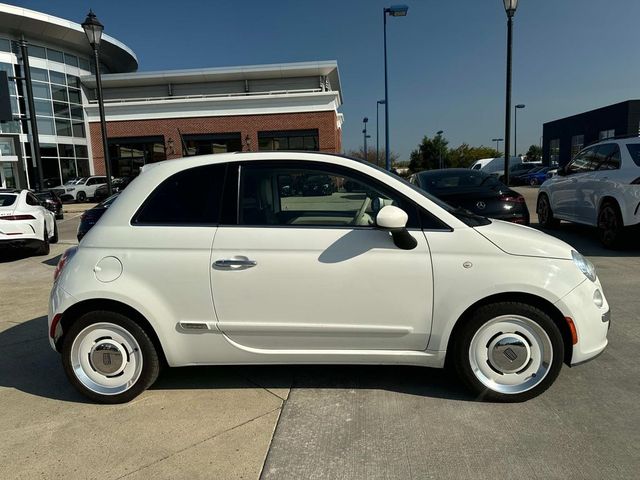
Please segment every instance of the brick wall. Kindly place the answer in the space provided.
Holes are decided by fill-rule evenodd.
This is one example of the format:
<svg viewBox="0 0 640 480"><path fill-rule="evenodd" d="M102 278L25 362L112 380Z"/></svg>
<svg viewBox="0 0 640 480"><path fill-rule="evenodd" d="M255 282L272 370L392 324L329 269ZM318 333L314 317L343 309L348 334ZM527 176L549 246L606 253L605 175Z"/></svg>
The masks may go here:
<svg viewBox="0 0 640 480"><path fill-rule="evenodd" d="M240 132L243 143L248 134L250 140L251 150L256 152L258 144L258 131L294 130L318 129L320 150L327 152L341 152L341 129L337 128L337 116L334 111L320 112L235 116L157 119L151 120L113 121L107 123L107 138L141 137L148 136L163 136L168 159L181 157L183 153L178 129L183 135ZM105 174L101 129L99 122L90 122L89 129L95 174ZM173 154L169 148L168 139L173 139Z"/></svg>

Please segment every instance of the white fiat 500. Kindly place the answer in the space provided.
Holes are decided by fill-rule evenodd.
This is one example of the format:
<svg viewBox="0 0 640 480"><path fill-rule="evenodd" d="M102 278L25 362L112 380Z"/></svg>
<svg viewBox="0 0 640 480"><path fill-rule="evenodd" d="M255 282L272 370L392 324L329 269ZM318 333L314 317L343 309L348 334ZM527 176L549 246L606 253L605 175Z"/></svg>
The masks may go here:
<svg viewBox="0 0 640 480"><path fill-rule="evenodd" d="M51 346L62 354L62 364L72 384L91 399L106 403L126 402L154 383L162 366L307 363L330 364L398 364L434 367L452 366L478 398L501 401L522 401L538 395L554 382L564 362L573 365L595 357L606 348L610 311L592 264L564 242L527 227L483 218L463 210L455 210L392 174L353 159L318 153L266 152L199 156L148 165L76 247L61 257L50 298L49 331Z"/></svg>

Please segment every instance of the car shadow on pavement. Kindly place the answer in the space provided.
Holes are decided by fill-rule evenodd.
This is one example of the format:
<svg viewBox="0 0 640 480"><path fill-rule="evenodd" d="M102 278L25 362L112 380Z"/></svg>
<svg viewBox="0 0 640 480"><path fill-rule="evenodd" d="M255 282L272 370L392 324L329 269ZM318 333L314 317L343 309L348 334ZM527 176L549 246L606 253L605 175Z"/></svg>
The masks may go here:
<svg viewBox="0 0 640 480"><path fill-rule="evenodd" d="M151 389L156 390L227 388L239 388L238 381L243 378L249 383L244 386L251 387L257 386L270 390L287 388L324 390L329 389L360 390L381 390L424 397L466 401L480 400L468 392L450 370L396 365L252 365L250 366L219 366L187 367L167 369Z"/></svg>
<svg viewBox="0 0 640 480"><path fill-rule="evenodd" d="M308 365L253 365L249 366L214 366L165 368L151 390L183 390L261 388L273 391L290 388L319 389L382 390L419 396L466 401L479 400L467 392L454 375L447 370L408 366ZM12 388L36 396L62 401L80 403L91 403L71 386L63 370L59 355L50 348L47 336L47 318L43 316L10 327L0 333L0 387Z"/></svg>
<svg viewBox="0 0 640 480"><path fill-rule="evenodd" d="M617 249L607 249L601 243L598 237L597 229L588 226L572 223L562 222L558 228L554 229L543 229L536 223L531 224L532 227L557 238L571 245L581 253L586 256L619 257L635 257L640 256L640 229L632 229L626 232L625 242Z"/></svg>
<svg viewBox="0 0 640 480"><path fill-rule="evenodd" d="M26 248L11 248L13 249L0 250L0 263L6 263L27 258L34 255L34 251Z"/></svg>
<svg viewBox="0 0 640 480"><path fill-rule="evenodd" d="M91 403L73 388L65 376L59 355L51 349L47 336L47 317L43 316L13 326L0 332L0 387L12 388L33 395L58 400L79 403Z"/></svg>

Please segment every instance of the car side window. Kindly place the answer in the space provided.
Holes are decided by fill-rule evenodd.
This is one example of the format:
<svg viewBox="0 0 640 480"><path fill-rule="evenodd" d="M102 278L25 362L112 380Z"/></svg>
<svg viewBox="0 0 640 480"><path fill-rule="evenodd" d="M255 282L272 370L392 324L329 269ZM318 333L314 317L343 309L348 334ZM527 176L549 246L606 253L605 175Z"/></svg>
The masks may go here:
<svg viewBox="0 0 640 480"><path fill-rule="evenodd" d="M571 174L588 172L592 171L596 169L598 165L595 158L595 148L587 148L576 155L572 161L567 165L566 170L567 174Z"/></svg>
<svg viewBox="0 0 640 480"><path fill-rule="evenodd" d="M217 225L219 220L222 194L227 164L216 164L191 168L174 174L160 183L144 202L132 219L132 225L182 226L197 225Z"/></svg>
<svg viewBox="0 0 640 480"><path fill-rule="evenodd" d="M618 145L614 143L597 146L596 157L598 166L597 170L615 170L620 168L621 162L621 153Z"/></svg>
<svg viewBox="0 0 640 480"><path fill-rule="evenodd" d="M364 175L349 169L332 165L287 162L270 165L243 165L241 172L241 180L239 202L239 225L266 226L369 227L375 226L375 218L379 210L386 205L394 205L405 210L409 217L407 227L419 228L418 212L415 205L384 185Z"/></svg>
<svg viewBox="0 0 640 480"><path fill-rule="evenodd" d="M29 193L26 196L26 202L28 205L37 206L41 204L38 200L33 194Z"/></svg>

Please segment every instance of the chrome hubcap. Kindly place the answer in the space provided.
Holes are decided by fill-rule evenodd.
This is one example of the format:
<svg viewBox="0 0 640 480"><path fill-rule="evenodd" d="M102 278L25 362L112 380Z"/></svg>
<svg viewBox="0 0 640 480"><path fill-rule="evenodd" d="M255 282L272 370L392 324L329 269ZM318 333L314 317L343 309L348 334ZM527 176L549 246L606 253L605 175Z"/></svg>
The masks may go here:
<svg viewBox="0 0 640 480"><path fill-rule="evenodd" d="M478 330L472 339L469 350L469 358L471 369L478 380L489 389L506 394L517 394L527 391L539 384L547 375L553 360L553 349L549 337L542 327L531 319L517 315L505 315L491 319Z"/></svg>
<svg viewBox="0 0 640 480"><path fill-rule="evenodd" d="M138 380L142 371L143 361L142 353L139 345L135 338L126 329L114 324L105 322L91 325L87 327L78 334L74 340L71 349L71 363L75 374L79 381L87 388L97 393L108 395L113 395L121 393L132 387Z"/></svg>

